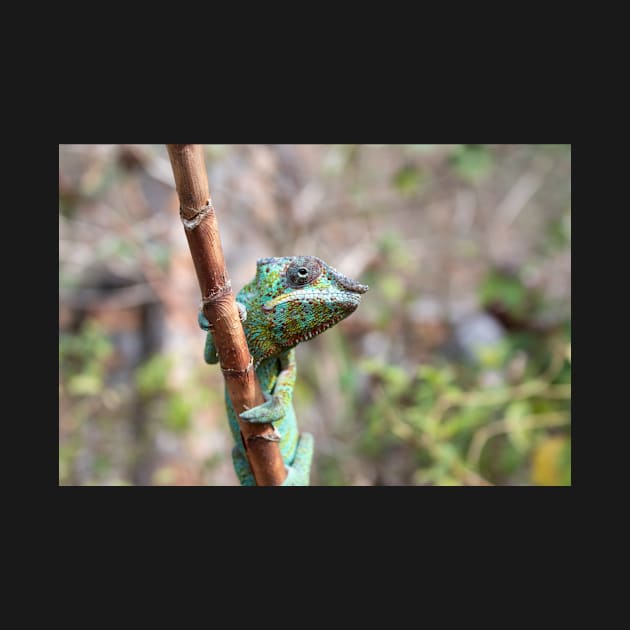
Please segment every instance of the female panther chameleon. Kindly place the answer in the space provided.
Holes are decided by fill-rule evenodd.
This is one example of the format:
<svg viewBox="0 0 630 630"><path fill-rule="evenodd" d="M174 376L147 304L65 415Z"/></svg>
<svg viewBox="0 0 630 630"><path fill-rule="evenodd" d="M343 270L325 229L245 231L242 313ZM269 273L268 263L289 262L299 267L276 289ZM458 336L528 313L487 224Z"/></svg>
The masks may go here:
<svg viewBox="0 0 630 630"><path fill-rule="evenodd" d="M313 437L308 433L299 434L292 398L296 375L295 346L323 332L355 311L368 287L345 276L316 257L308 256L262 258L258 260L256 277L242 289L236 297L248 345L266 402L240 414L241 419L251 422L272 423L280 438L280 450L288 475L283 485L309 485L310 470L313 453ZM225 397L229 423L235 444L232 453L233 463L241 485L256 485L244 450L237 418L226 390ZM218 363L218 358L209 323L201 310L198 317L200 327L208 332L205 345L204 358L208 364Z"/></svg>

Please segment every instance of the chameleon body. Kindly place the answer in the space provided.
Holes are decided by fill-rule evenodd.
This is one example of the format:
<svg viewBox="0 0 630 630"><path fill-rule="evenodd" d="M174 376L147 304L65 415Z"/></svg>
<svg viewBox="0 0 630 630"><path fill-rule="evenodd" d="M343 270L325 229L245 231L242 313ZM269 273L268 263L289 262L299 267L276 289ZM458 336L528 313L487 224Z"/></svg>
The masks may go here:
<svg viewBox="0 0 630 630"><path fill-rule="evenodd" d="M320 259L312 256L262 258L258 260L256 277L238 293L236 298L248 345L266 402L240 414L240 418L247 421L271 423L278 434L280 451L288 473L284 485L309 485L310 470L313 453L313 437L308 433L299 434L292 398L296 374L295 346L321 333L349 315L356 309L368 287L346 277ZM233 463L241 485L256 485L246 456L238 421L226 389L225 398L230 428L235 444L232 453ZM208 320L200 310L199 325L208 332L205 345L204 358L207 363L217 363L219 359Z"/></svg>

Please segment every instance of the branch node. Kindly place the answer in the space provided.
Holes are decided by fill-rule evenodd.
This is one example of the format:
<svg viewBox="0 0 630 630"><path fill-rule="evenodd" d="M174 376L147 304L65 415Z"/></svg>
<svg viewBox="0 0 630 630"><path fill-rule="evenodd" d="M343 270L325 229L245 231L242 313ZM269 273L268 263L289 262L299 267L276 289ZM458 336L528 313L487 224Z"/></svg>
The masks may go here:
<svg viewBox="0 0 630 630"><path fill-rule="evenodd" d="M241 370L237 369L228 368L220 367L226 379L229 378L238 378L247 375L247 373L251 371L253 367L253 358L251 355L249 362L246 368Z"/></svg>
<svg viewBox="0 0 630 630"><path fill-rule="evenodd" d="M229 278L227 278L224 285L211 290L209 294L201 299L201 307L207 304L211 304L220 300L232 292L231 281Z"/></svg>
<svg viewBox="0 0 630 630"><path fill-rule="evenodd" d="M264 440L270 442L278 442L281 440L281 436L272 424L273 433L267 433L252 435L247 438L247 442L250 443L256 440Z"/></svg>
<svg viewBox="0 0 630 630"><path fill-rule="evenodd" d="M185 229L191 231L199 226L205 218L215 212L210 198L206 204L206 205L200 209L189 208L186 213L180 206L180 217ZM194 213L192 218L186 218L185 214Z"/></svg>

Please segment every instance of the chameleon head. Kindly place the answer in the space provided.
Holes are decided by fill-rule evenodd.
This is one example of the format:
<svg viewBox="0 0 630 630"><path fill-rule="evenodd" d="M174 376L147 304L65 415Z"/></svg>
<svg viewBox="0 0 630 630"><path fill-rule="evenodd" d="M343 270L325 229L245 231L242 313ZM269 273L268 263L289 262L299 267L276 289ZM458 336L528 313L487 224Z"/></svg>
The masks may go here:
<svg viewBox="0 0 630 630"><path fill-rule="evenodd" d="M259 259L257 263L257 281L263 317L267 323L268 333L277 345L285 348L290 348L319 334L351 314L360 304L362 294L368 290L368 286L359 283L347 277L328 265L322 260L313 256L297 256Z"/></svg>

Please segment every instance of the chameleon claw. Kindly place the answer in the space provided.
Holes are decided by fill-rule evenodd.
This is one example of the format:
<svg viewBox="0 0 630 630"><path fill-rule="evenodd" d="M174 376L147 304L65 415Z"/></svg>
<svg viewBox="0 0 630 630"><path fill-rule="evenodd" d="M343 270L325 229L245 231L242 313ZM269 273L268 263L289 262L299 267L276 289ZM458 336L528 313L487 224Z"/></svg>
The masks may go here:
<svg viewBox="0 0 630 630"><path fill-rule="evenodd" d="M205 331L213 331L213 326L206 317L203 311L203 301L198 312L198 323L201 329ZM245 322L247 319L247 309L245 305L237 301L236 304L239 316L240 322Z"/></svg>
<svg viewBox="0 0 630 630"><path fill-rule="evenodd" d="M205 331L207 331L212 330L212 326L208 320L205 316L202 310L200 309L198 313L198 323L201 329Z"/></svg>
<svg viewBox="0 0 630 630"><path fill-rule="evenodd" d="M277 403L271 395L263 391L263 395L266 402L243 412L238 416L242 419L249 422L262 423L269 423L276 422L283 418L286 412L285 408L282 405Z"/></svg>
<svg viewBox="0 0 630 630"><path fill-rule="evenodd" d="M261 439L272 442L280 442L282 437L280 433L272 425L273 431L272 433L262 434L250 436L247 440L249 442L256 440Z"/></svg>

